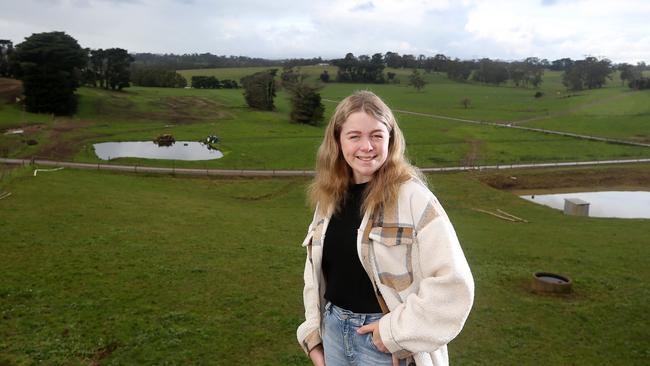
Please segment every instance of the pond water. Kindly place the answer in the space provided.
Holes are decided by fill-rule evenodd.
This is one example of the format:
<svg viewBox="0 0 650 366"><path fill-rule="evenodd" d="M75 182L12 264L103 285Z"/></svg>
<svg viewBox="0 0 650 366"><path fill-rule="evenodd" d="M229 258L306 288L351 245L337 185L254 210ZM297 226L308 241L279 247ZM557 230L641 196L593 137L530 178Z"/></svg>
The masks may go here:
<svg viewBox="0 0 650 366"><path fill-rule="evenodd" d="M103 160L108 160L116 158L129 157L155 159L196 161L199 160L214 160L223 157L223 154L218 150L211 148L209 145L198 142L190 141L177 141L170 146L160 146L152 141L136 141L132 142L107 142L94 144L95 152L98 157Z"/></svg>
<svg viewBox="0 0 650 366"><path fill-rule="evenodd" d="M650 192L646 191L604 191L600 192L585 192L554 194L534 195L524 195L520 197L532 202L540 204L560 210L564 210L564 202L565 198L578 198L589 203L589 216L594 217L638 218L650 218Z"/></svg>

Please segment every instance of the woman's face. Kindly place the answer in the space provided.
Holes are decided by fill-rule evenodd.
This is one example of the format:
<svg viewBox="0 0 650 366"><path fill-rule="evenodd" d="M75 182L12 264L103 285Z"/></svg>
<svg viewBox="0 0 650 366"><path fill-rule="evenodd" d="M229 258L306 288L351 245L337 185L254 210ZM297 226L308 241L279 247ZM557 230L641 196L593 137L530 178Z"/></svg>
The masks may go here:
<svg viewBox="0 0 650 366"><path fill-rule="evenodd" d="M375 172L383 165L387 158L389 141L389 133L386 125L376 119L363 111L351 113L342 126L340 136L340 144L343 156L347 163L351 168L353 172L354 178L356 184L364 183L370 181L373 177Z"/></svg>

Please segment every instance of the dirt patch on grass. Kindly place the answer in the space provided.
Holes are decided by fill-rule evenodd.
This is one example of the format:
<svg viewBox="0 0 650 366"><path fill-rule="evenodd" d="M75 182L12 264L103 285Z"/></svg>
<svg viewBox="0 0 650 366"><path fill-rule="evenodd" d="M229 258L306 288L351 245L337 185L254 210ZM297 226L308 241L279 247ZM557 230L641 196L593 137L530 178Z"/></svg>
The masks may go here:
<svg viewBox="0 0 650 366"><path fill-rule="evenodd" d="M149 100L140 105L136 105L132 99L134 94L128 91L114 92L100 90L94 106L96 114L113 118L157 120L164 121L175 124L181 124L226 118L230 116L223 105L211 99L194 96L166 96Z"/></svg>
<svg viewBox="0 0 650 366"><path fill-rule="evenodd" d="M89 365L94 366L100 366L102 360L110 356L120 345L118 342L113 341L105 346L97 349L94 353L90 361Z"/></svg>
<svg viewBox="0 0 650 366"><path fill-rule="evenodd" d="M74 120L67 118L57 118L54 122L48 134L47 139L39 150L37 154L40 157L59 159L63 159L71 157L77 152L81 138L73 139L68 138L68 139L63 138L63 134L72 132L92 124L90 122L79 120Z"/></svg>
<svg viewBox="0 0 650 366"><path fill-rule="evenodd" d="M46 128L46 124L35 124L24 126L23 126L19 123L13 125L9 125L9 128L7 128L0 132L0 134L3 134L9 131L15 130L19 129L23 131L23 135L28 135L36 133L45 128Z"/></svg>
<svg viewBox="0 0 650 366"><path fill-rule="evenodd" d="M631 137L631 140L635 142L646 143L650 143L650 135L642 134L638 134Z"/></svg>
<svg viewBox="0 0 650 366"><path fill-rule="evenodd" d="M480 152L481 146L484 145L484 141L480 140L469 140L470 145L470 149L465 155L462 160L462 166L473 166L478 165L479 161L481 157Z"/></svg>
<svg viewBox="0 0 650 366"><path fill-rule="evenodd" d="M163 113L153 113L156 118L169 120L180 124L201 121L226 118L229 115L223 109L222 105L212 100L206 98L190 96L169 96L150 103L157 109Z"/></svg>
<svg viewBox="0 0 650 366"><path fill-rule="evenodd" d="M594 167L558 169L548 170L515 171L492 173L481 173L478 179L482 182L498 189L513 191L523 191L551 189L555 190L582 187L601 188L624 187L641 187L650 188L650 165L642 164L643 165Z"/></svg>
<svg viewBox="0 0 650 366"><path fill-rule="evenodd" d="M23 93L22 82L19 80L3 78L0 78L0 100L5 101L11 103L15 103L16 97L20 97Z"/></svg>

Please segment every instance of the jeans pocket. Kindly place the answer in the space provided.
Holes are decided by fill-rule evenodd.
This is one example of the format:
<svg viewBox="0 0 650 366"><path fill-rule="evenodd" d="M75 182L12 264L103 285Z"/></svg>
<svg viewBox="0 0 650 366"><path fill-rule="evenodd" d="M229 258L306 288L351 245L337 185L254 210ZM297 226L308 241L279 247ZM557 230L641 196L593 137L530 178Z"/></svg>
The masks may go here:
<svg viewBox="0 0 650 366"><path fill-rule="evenodd" d="M373 334L371 333L367 333L366 336L367 347L371 350L379 353L383 353L378 349L373 340Z"/></svg>

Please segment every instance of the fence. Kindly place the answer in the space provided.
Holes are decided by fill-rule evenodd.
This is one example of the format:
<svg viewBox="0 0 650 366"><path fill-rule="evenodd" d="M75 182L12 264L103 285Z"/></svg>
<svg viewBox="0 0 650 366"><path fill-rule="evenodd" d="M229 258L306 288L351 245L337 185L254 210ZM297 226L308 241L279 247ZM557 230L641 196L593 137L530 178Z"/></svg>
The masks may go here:
<svg viewBox="0 0 650 366"><path fill-rule="evenodd" d="M36 159L14 159L0 158L0 163L26 166L29 165L63 167L79 169L101 170L140 173L178 174L189 175L222 176L265 177L314 176L314 170L277 170L233 169L209 169L165 167L158 167L131 165L121 165L106 163L81 163ZM612 164L623 164L650 163L650 158L639 158L637 159L574 161L531 163L497 164L489 165L469 165L420 168L425 173L484 170L542 168L601 165Z"/></svg>

